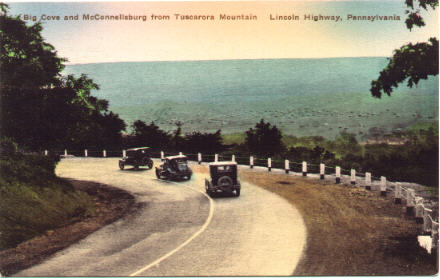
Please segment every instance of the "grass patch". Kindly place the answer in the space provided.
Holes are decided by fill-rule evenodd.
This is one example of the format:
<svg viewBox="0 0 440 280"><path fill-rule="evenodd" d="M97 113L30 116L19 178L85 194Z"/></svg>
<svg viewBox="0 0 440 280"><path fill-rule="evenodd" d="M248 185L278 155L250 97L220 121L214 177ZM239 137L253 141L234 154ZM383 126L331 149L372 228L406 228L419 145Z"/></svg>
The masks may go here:
<svg viewBox="0 0 440 280"><path fill-rule="evenodd" d="M14 247L18 244L35 236L44 233L49 230L72 223L94 212L94 202L88 194L74 189L70 183L55 176L54 171L57 162L56 158L45 157L34 155L25 155L18 153L0 157L0 171L2 175L0 179L0 250Z"/></svg>

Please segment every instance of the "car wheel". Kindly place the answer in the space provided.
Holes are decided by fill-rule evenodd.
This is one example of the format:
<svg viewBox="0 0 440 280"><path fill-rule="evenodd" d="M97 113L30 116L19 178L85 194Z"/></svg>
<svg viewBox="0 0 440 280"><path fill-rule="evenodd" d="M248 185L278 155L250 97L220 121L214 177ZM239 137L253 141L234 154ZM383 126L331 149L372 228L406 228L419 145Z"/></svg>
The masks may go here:
<svg viewBox="0 0 440 280"><path fill-rule="evenodd" d="M153 165L153 161L150 159L148 162L148 168L151 169L152 169Z"/></svg>
<svg viewBox="0 0 440 280"><path fill-rule="evenodd" d="M124 164L124 163L120 161L119 164L119 168L122 170L124 170L125 165Z"/></svg>
<svg viewBox="0 0 440 280"><path fill-rule="evenodd" d="M186 176L186 180L190 180L191 179L191 175L187 175L189 176Z"/></svg>
<svg viewBox="0 0 440 280"><path fill-rule="evenodd" d="M241 196L240 195L240 189L235 189L235 191L234 195L237 197Z"/></svg>
<svg viewBox="0 0 440 280"><path fill-rule="evenodd" d="M231 178L227 176L223 176L218 179L218 185L223 186L231 186L233 183Z"/></svg>
<svg viewBox="0 0 440 280"><path fill-rule="evenodd" d="M157 168L156 170L156 177L159 179L161 179L160 172Z"/></svg>

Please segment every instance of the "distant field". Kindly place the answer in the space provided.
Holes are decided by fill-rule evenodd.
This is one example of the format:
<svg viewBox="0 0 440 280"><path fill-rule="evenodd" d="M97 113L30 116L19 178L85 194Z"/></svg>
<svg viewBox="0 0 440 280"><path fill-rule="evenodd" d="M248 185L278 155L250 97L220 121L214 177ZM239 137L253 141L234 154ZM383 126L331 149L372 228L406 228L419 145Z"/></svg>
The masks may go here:
<svg viewBox="0 0 440 280"><path fill-rule="evenodd" d="M372 98L369 92L371 80L377 78L379 72L386 64L386 58L336 58L330 59L231 60L224 61L156 62L122 63L71 65L64 72L76 74L85 73L101 86L101 90L94 92L96 96L110 100L110 109L116 112L129 124L138 119L149 122L153 121L165 130L174 130L176 121L183 123L183 132L190 132L195 130L211 132L221 129L223 134L244 132L262 118L278 126L285 134L299 136L319 135L333 140L342 130L356 134L359 140L365 139L372 129L384 133L408 127L417 123L438 120L438 77L420 82L417 88L409 89L402 84L391 97L385 96L380 99Z"/></svg>

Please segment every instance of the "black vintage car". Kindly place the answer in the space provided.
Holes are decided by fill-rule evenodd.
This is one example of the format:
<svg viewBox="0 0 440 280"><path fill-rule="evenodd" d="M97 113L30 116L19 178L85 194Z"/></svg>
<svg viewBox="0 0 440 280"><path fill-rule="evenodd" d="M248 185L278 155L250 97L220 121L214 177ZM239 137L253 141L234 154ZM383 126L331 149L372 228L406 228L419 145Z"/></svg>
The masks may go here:
<svg viewBox="0 0 440 280"><path fill-rule="evenodd" d="M137 169L141 166L147 166L150 170L153 166L153 162L151 158L150 157L149 152L150 148L148 147L140 147L138 148L127 149L126 152L126 156L119 160L119 166L122 171L126 165L130 165Z"/></svg>
<svg viewBox="0 0 440 280"><path fill-rule="evenodd" d="M175 180L184 179L189 180L192 175L192 170L188 166L187 161L187 157L183 155L178 155L176 156L170 156L165 158L163 164L160 165L160 167L156 167L156 175L158 179L168 179Z"/></svg>
<svg viewBox="0 0 440 280"><path fill-rule="evenodd" d="M205 178L205 186L207 194L211 196L216 193L228 193L238 197L240 196L241 186L239 181L237 177L237 162L213 162L209 164L209 168L210 172L211 180Z"/></svg>

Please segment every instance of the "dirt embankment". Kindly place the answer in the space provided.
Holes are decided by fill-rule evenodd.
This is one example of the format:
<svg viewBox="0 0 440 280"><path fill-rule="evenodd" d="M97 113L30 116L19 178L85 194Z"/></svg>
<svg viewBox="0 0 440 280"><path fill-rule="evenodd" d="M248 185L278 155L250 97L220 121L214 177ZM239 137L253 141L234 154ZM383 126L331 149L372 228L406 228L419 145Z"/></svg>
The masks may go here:
<svg viewBox="0 0 440 280"><path fill-rule="evenodd" d="M383 198L376 192L368 191L359 187L337 185L327 182L304 178L273 174L269 177L267 172L241 171L240 178L278 194L288 200L301 212L307 228L307 245L302 259L293 275L306 276L344 275L348 276L361 275L432 275L438 273L437 260L418 245L417 238L421 225L416 224L413 217L406 216L404 206L393 204L392 198Z"/></svg>
<svg viewBox="0 0 440 280"><path fill-rule="evenodd" d="M128 193L120 189L98 183L70 180L75 188L85 192L92 196L95 202L96 207L96 211L88 217L82 220L79 220L67 226L49 230L43 235L31 239L20 244L14 248L6 250L0 252L0 271L3 276L11 275L21 270L41 262L46 258L58 251L65 248L79 240L84 238L91 233L106 225L111 223L128 213L134 205L134 197Z"/></svg>

